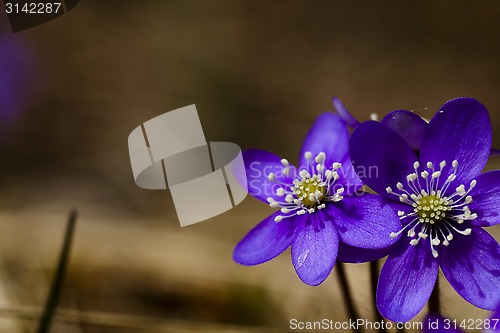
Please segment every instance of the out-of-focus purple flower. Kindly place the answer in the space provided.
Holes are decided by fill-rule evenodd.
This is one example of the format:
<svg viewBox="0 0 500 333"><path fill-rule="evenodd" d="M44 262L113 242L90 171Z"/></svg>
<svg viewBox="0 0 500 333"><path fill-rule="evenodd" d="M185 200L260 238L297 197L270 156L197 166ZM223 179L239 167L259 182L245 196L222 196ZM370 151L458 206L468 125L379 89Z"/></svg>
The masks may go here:
<svg viewBox="0 0 500 333"><path fill-rule="evenodd" d="M405 139L410 146L415 152L419 152L425 130L428 124L427 121L418 115L410 111L404 110L396 110L387 114L380 122L384 125L391 129ZM333 97L332 102L335 109L342 119L353 129L357 128L361 124L349 112L338 98Z"/></svg>
<svg viewBox="0 0 500 333"><path fill-rule="evenodd" d="M334 108L343 121L349 126L354 129L355 128L360 125L360 122L353 116L352 115L338 98L334 97L332 99L332 103L334 107Z"/></svg>
<svg viewBox="0 0 500 333"><path fill-rule="evenodd" d="M18 38L0 32L0 121L0 125L5 121L10 119L20 112L26 104L30 96L26 96L27 88L27 80L29 76L31 64L29 53L24 43Z"/></svg>
<svg viewBox="0 0 500 333"><path fill-rule="evenodd" d="M356 128L350 142L350 151L353 164L357 171L376 166L378 174L362 174L361 179L376 192L393 201L392 205L399 215L403 228L393 230L389 237L401 237L394 247L382 269L377 290L377 304L380 311L385 317L395 321L407 321L414 317L427 302L437 278L439 266L455 290L466 300L480 308L493 310L500 301L498 286L500 282L500 247L496 240L480 227L494 226L500 222L500 170L480 174L487 161L490 152L492 135L491 124L486 108L474 98L457 98L444 104L427 126L423 136L419 159L407 141L394 131L378 122L367 121Z"/></svg>
<svg viewBox="0 0 500 333"><path fill-rule="evenodd" d="M482 320L469 318L470 319L456 320L452 320L444 317L438 314L430 313L427 315L423 321L423 326L422 333L466 333L465 329L480 329L484 333L500 333L500 304L495 312L493 312L490 318Z"/></svg>
<svg viewBox="0 0 500 333"><path fill-rule="evenodd" d="M394 110L383 117L380 123L386 126L401 136L415 152L418 155L420 151L420 147L422 143L424 134L428 124L426 120L414 112L406 110ZM337 98L333 96L332 102L335 109L339 115L350 127L354 129L359 126L360 122L354 118L350 112L345 107L341 101ZM496 157L500 156L500 150L491 148L490 157Z"/></svg>
<svg viewBox="0 0 500 333"><path fill-rule="evenodd" d="M318 285L328 277L336 261L352 262L371 261L387 255L387 247L395 243L395 239L386 236L392 229L399 229L401 225L394 211L380 196L369 194L360 195L357 191L361 189L362 183L354 172L348 153L349 134L345 123L334 113L325 113L320 115L310 130L303 145L298 170L287 161L272 153L256 149L243 151L249 193L259 199L280 210L265 219L246 235L235 248L233 257L236 262L243 265L257 265L273 259L291 246L291 256L293 265L299 278L308 285Z"/></svg>

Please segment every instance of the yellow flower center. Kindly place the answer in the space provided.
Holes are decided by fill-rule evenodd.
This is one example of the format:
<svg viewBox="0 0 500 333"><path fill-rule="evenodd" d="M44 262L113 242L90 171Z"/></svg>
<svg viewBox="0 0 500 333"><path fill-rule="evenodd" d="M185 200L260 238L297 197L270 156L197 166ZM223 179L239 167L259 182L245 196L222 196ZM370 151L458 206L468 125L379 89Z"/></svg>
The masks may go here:
<svg viewBox="0 0 500 333"><path fill-rule="evenodd" d="M433 224L441 220L446 216L446 212L451 209L447 198L443 198L438 194L433 194L429 195L423 195L414 205L414 211L418 214L420 222Z"/></svg>
<svg viewBox="0 0 500 333"><path fill-rule="evenodd" d="M343 199L344 187L339 185L334 191L333 186L339 178L338 170L343 166L340 162L334 162L331 166L325 166L326 156L325 152L320 152L314 159L311 152L307 151L304 155L308 165L299 171L300 178L295 178L291 184L279 183L279 187L275 191L276 197L283 197L284 200L268 197L267 200L272 208L280 208L282 215L275 216L274 221L279 223L285 218L287 218L308 213L311 214L326 207L326 202L338 202ZM283 166L283 175L289 176L290 172L290 168L288 160L282 158L281 163ZM277 181L275 173L268 173L267 178L273 182Z"/></svg>
<svg viewBox="0 0 500 333"><path fill-rule="evenodd" d="M293 189L296 197L301 199L303 205L310 208L314 207L319 204L322 199L326 196L327 189L325 183L321 181L321 178L316 175L312 177L306 177L297 182L296 183Z"/></svg>

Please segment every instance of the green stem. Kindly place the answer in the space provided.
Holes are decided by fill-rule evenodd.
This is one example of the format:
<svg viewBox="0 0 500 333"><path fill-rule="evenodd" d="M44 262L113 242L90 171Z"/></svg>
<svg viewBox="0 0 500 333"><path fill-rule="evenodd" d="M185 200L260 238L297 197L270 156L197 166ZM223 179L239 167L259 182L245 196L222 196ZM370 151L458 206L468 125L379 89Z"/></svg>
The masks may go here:
<svg viewBox="0 0 500 333"><path fill-rule="evenodd" d="M349 318L354 321L357 321L359 318L358 314L355 308L345 271L344 264L341 262L336 262L336 268L335 270L337 273L341 291L343 297L346 310ZM355 328L353 332L359 333L363 332L359 328Z"/></svg>
<svg viewBox="0 0 500 333"><path fill-rule="evenodd" d="M53 317L59 301L68 265L73 235L77 217L77 213L76 210L72 210L69 215L63 244L58 263L52 283L50 291L38 329L36 333L47 333L49 332Z"/></svg>
<svg viewBox="0 0 500 333"><path fill-rule="evenodd" d="M376 293L379 274L378 260L374 261L369 262L370 271L370 278L372 297L372 305L374 309L374 314L377 322L381 323L384 319L378 310L376 300ZM381 326L379 330L380 333L387 333L387 331L385 327Z"/></svg>

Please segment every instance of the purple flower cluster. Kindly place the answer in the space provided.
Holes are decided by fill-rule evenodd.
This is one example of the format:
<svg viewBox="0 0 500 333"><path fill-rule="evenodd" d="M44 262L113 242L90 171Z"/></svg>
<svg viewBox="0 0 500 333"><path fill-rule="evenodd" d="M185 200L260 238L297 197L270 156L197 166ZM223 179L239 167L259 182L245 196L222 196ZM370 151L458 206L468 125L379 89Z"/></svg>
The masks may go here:
<svg viewBox="0 0 500 333"><path fill-rule="evenodd" d="M243 265L257 265L273 259L291 246L291 260L298 276L307 285L318 285L328 277L336 262L367 262L388 256L381 271L376 294L378 309L384 317L396 321L409 321L422 310L429 298L437 279L439 268L452 286L465 300L480 308L494 310L500 302L500 245L484 228L500 223L500 170L481 173L489 157L498 153L491 148L492 130L488 112L482 104L471 98L457 98L444 104L429 122L414 113L403 110L393 111L380 121L357 122L337 98L333 100L337 113L323 113L314 123L304 142L297 167L270 152L254 149L243 151L249 193L278 210L255 227L239 242L234 251L234 260ZM377 194L366 193L366 185ZM355 129L349 137L348 125Z"/></svg>

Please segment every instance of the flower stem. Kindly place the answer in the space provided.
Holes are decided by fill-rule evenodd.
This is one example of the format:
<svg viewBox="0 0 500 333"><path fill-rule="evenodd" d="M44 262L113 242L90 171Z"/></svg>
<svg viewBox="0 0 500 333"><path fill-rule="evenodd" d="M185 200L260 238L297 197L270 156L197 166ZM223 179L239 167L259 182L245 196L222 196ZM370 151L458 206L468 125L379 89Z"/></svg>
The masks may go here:
<svg viewBox="0 0 500 333"><path fill-rule="evenodd" d="M372 261L369 263L370 271L370 278L372 297L372 305L374 309L374 314L377 322L382 323L383 319L384 320L382 316L378 310L376 302L376 293L379 274L378 260L374 260L376 261ZM380 333L387 333L387 330L381 325L380 329L379 330Z"/></svg>
<svg viewBox="0 0 500 333"><path fill-rule="evenodd" d="M439 276L438 276L435 283L434 287L429 299L428 305L428 309L430 313L436 314L440 314L440 301L439 280Z"/></svg>
<svg viewBox="0 0 500 333"><path fill-rule="evenodd" d="M77 213L76 210L72 210L69 215L63 244L60 255L59 260L52 283L50 291L37 332L40 333L45 333L49 332L53 317L59 301L68 265L73 235L77 217Z"/></svg>
<svg viewBox="0 0 500 333"><path fill-rule="evenodd" d="M355 308L345 271L344 263L336 261L336 267L335 271L337 272L338 278L340 285L341 292L344 300L345 306L348 316L352 320L357 321L359 318L358 314ZM361 329L355 327L354 332L361 333Z"/></svg>

